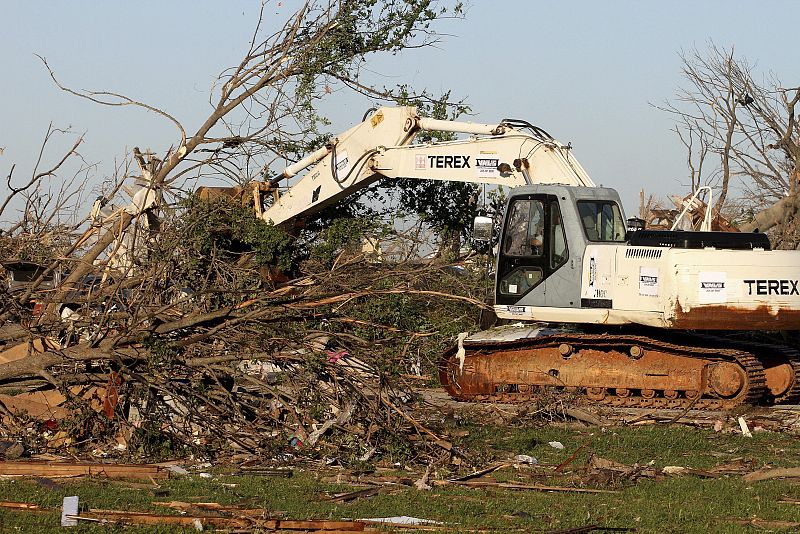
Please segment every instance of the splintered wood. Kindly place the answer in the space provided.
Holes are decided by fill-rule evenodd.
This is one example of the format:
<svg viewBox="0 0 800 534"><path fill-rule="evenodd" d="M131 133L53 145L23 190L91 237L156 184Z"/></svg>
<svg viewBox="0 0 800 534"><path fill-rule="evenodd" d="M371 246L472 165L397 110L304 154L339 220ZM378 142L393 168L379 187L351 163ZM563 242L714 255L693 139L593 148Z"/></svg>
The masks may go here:
<svg viewBox="0 0 800 534"><path fill-rule="evenodd" d="M112 479L135 479L146 480L165 479L169 477L169 471L161 466L144 464L112 464L39 461L1 461L0 466L0 477L38 477L57 478L91 476L104 477Z"/></svg>
<svg viewBox="0 0 800 534"><path fill-rule="evenodd" d="M248 529L257 529L263 531L292 531L333 533L334 532L376 532L376 529L367 528L365 522L351 521L306 520L260 519L249 517L233 517L218 515L166 515L153 513L106 510L90 510L73 517L79 520L94 522L111 522L123 524L154 525L173 525L194 528L198 525L205 527Z"/></svg>

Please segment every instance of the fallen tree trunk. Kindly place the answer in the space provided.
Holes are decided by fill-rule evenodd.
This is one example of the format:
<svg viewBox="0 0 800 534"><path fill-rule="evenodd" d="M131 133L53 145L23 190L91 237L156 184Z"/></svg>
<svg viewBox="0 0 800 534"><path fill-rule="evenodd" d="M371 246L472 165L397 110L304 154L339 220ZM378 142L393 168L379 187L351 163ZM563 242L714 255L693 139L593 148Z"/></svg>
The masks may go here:
<svg viewBox="0 0 800 534"><path fill-rule="evenodd" d="M753 220L740 226L739 229L743 232L755 232L753 231L765 232L776 226L784 221L787 215L796 216L798 209L798 196L795 194L783 198L771 206L759 212L754 216Z"/></svg>
<svg viewBox="0 0 800 534"><path fill-rule="evenodd" d="M106 342L97 347L93 347L80 344L64 349L59 352L53 351L35 352L28 356L8 363L0 364L0 380L7 380L21 377L40 376L50 368L60 364L70 363L75 361L98 360L109 360L121 357L130 359L142 357L142 351L135 348L114 348L111 342Z"/></svg>

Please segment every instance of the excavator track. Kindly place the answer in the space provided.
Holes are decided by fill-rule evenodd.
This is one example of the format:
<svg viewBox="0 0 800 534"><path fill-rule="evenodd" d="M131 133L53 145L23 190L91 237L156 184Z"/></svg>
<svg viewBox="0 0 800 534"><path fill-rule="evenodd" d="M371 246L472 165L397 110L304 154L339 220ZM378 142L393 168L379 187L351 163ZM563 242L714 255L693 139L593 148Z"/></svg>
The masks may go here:
<svg viewBox="0 0 800 534"><path fill-rule="evenodd" d="M757 340L751 338L739 339L705 335L698 335L697 338L708 340L715 345L749 351L758 359L764 368L766 381L766 401L775 404L797 404L800 400L800 350L786 344L774 342L768 339Z"/></svg>
<svg viewBox="0 0 800 534"><path fill-rule="evenodd" d="M457 348L450 349L441 361L439 371L440 381L453 398L464 401L518 403L534 400L545 391L563 391L581 395L591 403L620 407L644 407L651 408L725 410L744 404L757 404L769 396L764 365L757 355L738 346L707 346L691 344L678 344L647 336L572 333L559 331L553 334L512 340L466 340L462 359ZM782 397L794 398L799 389L795 381Z"/></svg>
<svg viewBox="0 0 800 534"><path fill-rule="evenodd" d="M775 404L787 404L791 405L800 402L800 353L793 349L794 355L788 362L793 372L793 385L784 393L775 396L774 400Z"/></svg>

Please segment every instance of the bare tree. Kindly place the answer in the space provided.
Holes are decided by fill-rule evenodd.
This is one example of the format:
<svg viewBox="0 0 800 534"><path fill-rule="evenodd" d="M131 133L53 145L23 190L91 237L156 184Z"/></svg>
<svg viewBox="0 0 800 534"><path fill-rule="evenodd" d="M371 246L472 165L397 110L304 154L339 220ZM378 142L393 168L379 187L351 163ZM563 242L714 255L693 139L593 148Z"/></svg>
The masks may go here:
<svg viewBox="0 0 800 534"><path fill-rule="evenodd" d="M762 82L755 80L753 67L745 58L736 58L733 49L725 50L711 44L705 54L696 50L682 55L684 77L688 83L686 88L680 90L674 103L668 103L661 108L675 115L677 123L676 131L687 150L690 175L693 190L702 184L719 187L720 193L715 206L718 211L724 209L731 195L738 195L746 199L746 213L739 215L741 229L747 231L758 229L764 231L781 222L787 214L794 216L800 164L800 134L795 115L795 107L800 97L800 88L785 88L774 76Z"/></svg>
<svg viewBox="0 0 800 534"><path fill-rule="evenodd" d="M362 81L362 70L367 57L377 52L395 52L405 48L425 46L436 41L429 24L448 11L442 3L426 0L390 2L327 0L308 0L276 32L267 33L265 17L267 2L262 8L254 35L241 63L222 72L211 98L212 112L195 131L189 133L179 120L167 112L116 92L75 90L61 83L46 60L42 58L54 81L62 90L103 105L139 107L155 113L171 122L178 132L178 141L163 154L133 154L140 168L142 181L153 191L161 190L189 177L208 172L232 176L242 183L257 177L271 177L274 173L270 166L277 161L293 160L323 143L317 129L320 121L313 104L333 80L376 97L386 97L386 92L374 89ZM115 222L77 262L62 287L58 300L92 270L94 262L116 241L134 220L153 207L149 204L140 209L121 212ZM461 9L457 3L451 10L457 12Z"/></svg>
<svg viewBox="0 0 800 534"><path fill-rule="evenodd" d="M309 259L291 282L276 284L268 267L282 264L292 251L290 237L233 202L200 202L196 196L161 202L182 188L193 191L197 177L208 174L223 175L240 184L256 179L272 180L285 165L325 142L314 104L329 84L340 83L376 98L389 98L385 90L372 89L361 75L370 54L432 44L437 38L428 25L442 14L442 4L426 0L397 2L309 0L275 32L266 31L268 21L262 17L240 63L222 72L211 96L211 112L193 132L172 114L116 92L75 90L60 82L53 68L43 59L56 84L65 91L105 106L137 106L173 123L177 132L175 144L161 153L135 148L102 198L97 199L82 234L46 264L46 271L14 298L13 313L26 308L32 299L46 304L46 313L36 317L32 312L0 315L0 347L27 350L26 357L0 364L0 388L24 385L51 390L77 384L126 388L131 407L141 393L150 409L170 410L187 441L200 426L219 439L230 439L252 451L260 450L276 426L297 433L318 423L326 430L334 424L373 443L372 422L347 423L353 409L385 424L394 420L438 443L439 438L400 409L388 371L406 367L402 357L422 340L437 335L424 323L411 323L408 305L433 310L433 304L483 306L457 278L438 290L443 271L434 267L386 268L363 264L363 254L347 257L342 242L357 250L354 240L337 237L314 267ZM36 290L47 273L68 265L66 279L53 291ZM221 383L233 376L258 393L245 398ZM265 380L269 367L291 376L289 387ZM241 369L251 359L264 369L254 374ZM319 421L319 414L332 409L342 415ZM347 359L359 350L364 357L352 367ZM14 317L17 328L5 329L4 319ZM389 338L404 338L398 351ZM454 316L467 320L467 310L461 309ZM322 411L305 409L323 401ZM150 417L158 432L166 428Z"/></svg>

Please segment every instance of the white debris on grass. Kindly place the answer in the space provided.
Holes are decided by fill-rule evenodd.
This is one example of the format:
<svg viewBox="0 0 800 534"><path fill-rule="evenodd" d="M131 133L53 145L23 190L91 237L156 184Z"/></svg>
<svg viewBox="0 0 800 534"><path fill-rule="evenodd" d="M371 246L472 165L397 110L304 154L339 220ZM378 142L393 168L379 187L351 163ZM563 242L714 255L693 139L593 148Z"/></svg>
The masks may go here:
<svg viewBox="0 0 800 534"><path fill-rule="evenodd" d="M521 454L515 456L514 459L516 462L521 463L532 465L536 465L539 463L536 458L528 455Z"/></svg>
<svg viewBox="0 0 800 534"><path fill-rule="evenodd" d="M78 521L74 516L78 516L79 502L79 496L68 496L63 498L61 520L61 526L68 527L74 527L78 525Z"/></svg>
<svg viewBox="0 0 800 534"><path fill-rule="evenodd" d="M742 432L743 436L750 438L752 438L752 434L744 418L745 417L739 417L738 420L739 425Z"/></svg>

